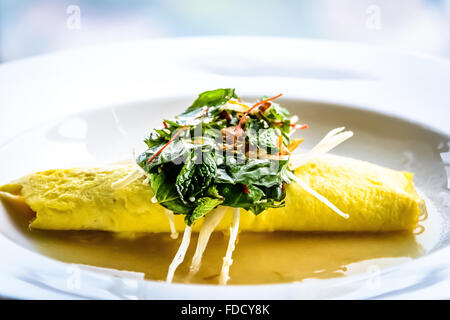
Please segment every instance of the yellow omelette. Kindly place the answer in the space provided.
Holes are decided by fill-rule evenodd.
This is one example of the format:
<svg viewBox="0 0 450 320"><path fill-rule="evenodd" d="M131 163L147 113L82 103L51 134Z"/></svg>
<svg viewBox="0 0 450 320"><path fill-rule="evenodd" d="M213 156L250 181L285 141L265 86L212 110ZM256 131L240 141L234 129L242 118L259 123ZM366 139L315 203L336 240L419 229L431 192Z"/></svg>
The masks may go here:
<svg viewBox="0 0 450 320"><path fill-rule="evenodd" d="M287 186L286 207L267 210L257 215L242 209L240 217L240 231L380 231L412 230L416 227L419 216L426 210L424 202L418 195L414 187L412 173L389 169L363 161L331 155L324 155L296 169L295 175L350 216L345 220L294 182ZM112 189L111 184L123 178L134 169L131 164L89 168L58 169L34 173L11 183L0 187L1 191L21 196L28 206L36 213L36 217L31 223L31 228L58 230L100 230L118 232L170 232L169 223L165 209L160 204L152 202L153 194L151 187L141 178L118 190ZM232 220L231 207L215 230L228 230ZM185 229L184 215L175 215L175 225L177 232ZM199 231L204 220L200 219L193 226L193 231Z"/></svg>

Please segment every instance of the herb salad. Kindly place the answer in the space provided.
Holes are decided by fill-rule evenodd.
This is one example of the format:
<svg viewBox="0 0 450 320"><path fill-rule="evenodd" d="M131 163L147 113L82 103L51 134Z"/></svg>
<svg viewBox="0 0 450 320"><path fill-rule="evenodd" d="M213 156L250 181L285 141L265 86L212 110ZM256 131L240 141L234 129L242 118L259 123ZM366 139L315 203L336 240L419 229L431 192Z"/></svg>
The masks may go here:
<svg viewBox="0 0 450 320"><path fill-rule="evenodd" d="M153 130L145 141L149 148L137 158L138 165L145 171L158 203L175 214L185 214L185 223L189 226L219 205L245 209L258 214L269 208L278 208L285 205L286 188L285 184L291 182L288 165L289 155L300 144L303 139L291 139L290 135L296 129L306 129L307 125L295 125L296 117L291 117L288 111L273 101L281 95L270 98L264 97L253 105L246 104L236 95L235 89L227 88L203 92L185 112L171 120L164 120L161 128Z"/></svg>
<svg viewBox="0 0 450 320"><path fill-rule="evenodd" d="M148 149L138 156L136 161L139 168L131 172L124 178L111 184L113 189L120 189L145 174L154 194L153 202L157 202L165 208L171 231L171 237L175 239L178 235L174 223L174 214L185 215L185 228L179 248L169 267L166 282L172 282L176 270L183 261L190 242L192 226L198 219L203 218L197 245L190 268L190 276L194 275L199 270L203 254L210 236L224 216L228 206L232 208L232 220L228 245L219 278L220 284L226 284L229 279L229 272L232 261L232 254L238 234L241 208L252 212L257 215L269 208L279 208L285 206L286 184L293 182L344 218L349 216L295 175L293 170L322 155L354 135L351 131L343 131L344 127L331 130L313 149L301 154L291 154L302 143L303 139L292 139L291 135L295 130L308 128L307 124L297 125L298 117L292 115L284 108L274 102L281 94L271 98L263 97L257 102L253 104L244 103L237 95L235 89L225 88L203 92L186 111L171 120L163 120L161 129L154 129L145 140Z"/></svg>

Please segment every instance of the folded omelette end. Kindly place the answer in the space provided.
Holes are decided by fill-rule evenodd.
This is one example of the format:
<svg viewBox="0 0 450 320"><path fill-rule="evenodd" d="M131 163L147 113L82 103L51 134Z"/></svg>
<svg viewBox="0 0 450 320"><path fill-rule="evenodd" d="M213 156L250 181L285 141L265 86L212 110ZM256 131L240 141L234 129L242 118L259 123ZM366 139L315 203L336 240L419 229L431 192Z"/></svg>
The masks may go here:
<svg viewBox="0 0 450 320"><path fill-rule="evenodd" d="M258 215L241 209L240 229L244 231L330 231L334 232L349 231L386 231L413 230L417 225L419 217L426 210L424 201L418 196L413 183L413 174L389 169L363 161L330 155L325 155L295 170L296 176L343 211L349 214L349 219L345 219L338 215L294 182L287 187L286 206L282 208L270 209ZM49 170L32 174L0 187L0 191L21 196L29 207L36 213L36 217L31 223L31 228L57 230L98 230L118 232L170 232L169 223L165 210L160 204L152 202L153 192L144 178L140 178L123 188L116 190L111 187L112 183L124 177L135 168L131 165L117 165L98 168L78 168ZM228 230L231 223L231 207L215 230ZM184 230L184 216L175 214L175 225L178 232ZM202 224L202 219L194 223L193 230L198 231Z"/></svg>

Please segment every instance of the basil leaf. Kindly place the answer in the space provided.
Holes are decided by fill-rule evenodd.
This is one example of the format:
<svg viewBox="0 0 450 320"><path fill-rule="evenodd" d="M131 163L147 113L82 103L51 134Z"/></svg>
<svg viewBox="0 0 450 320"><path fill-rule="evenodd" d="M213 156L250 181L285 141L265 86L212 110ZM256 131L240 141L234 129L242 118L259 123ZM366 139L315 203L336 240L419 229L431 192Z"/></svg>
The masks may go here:
<svg viewBox="0 0 450 320"><path fill-rule="evenodd" d="M150 183L159 204L172 211L177 214L188 214L192 211L192 207L184 203L179 196L175 187L174 182L175 177L172 177L168 174L164 172L161 172L156 174L152 174Z"/></svg>
<svg viewBox="0 0 450 320"><path fill-rule="evenodd" d="M163 164L171 162L175 164L180 164L184 162L184 160L189 154L191 150L191 146L189 144L185 144L182 140L176 140L170 144L155 158L148 164L148 160L166 144L157 145L151 148L145 151L145 152L138 156L137 161L138 165L148 173L152 173L153 169Z"/></svg>
<svg viewBox="0 0 450 320"><path fill-rule="evenodd" d="M264 196L264 192L259 188L255 186L246 186L248 193L244 192L244 188L242 184L237 184L233 185L229 184L218 184L219 193L225 198L223 205L234 207L241 207L247 209L249 209L254 203L258 201Z"/></svg>
<svg viewBox="0 0 450 320"><path fill-rule="evenodd" d="M283 183L280 184L269 188L262 188L266 196L266 198L273 200L277 202L283 201L286 196L286 189L283 185Z"/></svg>
<svg viewBox="0 0 450 320"><path fill-rule="evenodd" d="M279 151L278 146L278 137L275 130L273 128L269 128L267 129L263 129L259 130L258 134L259 138L259 147L261 148L268 149L268 153L274 150L277 152Z"/></svg>
<svg viewBox="0 0 450 320"><path fill-rule="evenodd" d="M217 171L215 179L215 183L227 183L234 184L236 183L232 177L227 173L226 169L222 168L218 168Z"/></svg>
<svg viewBox="0 0 450 320"><path fill-rule="evenodd" d="M282 181L282 177L280 173L287 164L287 160L280 161L276 160L266 159L263 160L259 159L250 159L246 164L232 167L230 168L230 172L233 179L236 183L241 183L247 185L259 185L269 187L280 184Z"/></svg>
<svg viewBox="0 0 450 320"><path fill-rule="evenodd" d="M208 107L221 105L225 103L232 98L237 98L234 88L228 88L224 89L219 89L208 91L202 92L199 96L194 102L186 111L181 114L182 117L188 117L186 116L193 117L198 116L202 112L203 107L207 106Z"/></svg>
<svg viewBox="0 0 450 320"><path fill-rule="evenodd" d="M275 153L279 152L278 140L278 136L274 128L267 128L268 124L265 120L248 120L248 128L246 132L248 139L249 143L259 148L264 149L269 153ZM263 125L266 124L266 127Z"/></svg>
<svg viewBox="0 0 450 320"><path fill-rule="evenodd" d="M239 184L235 185L223 184L218 185L219 191L225 200L222 205L239 208L243 208L252 212L257 215L269 208L279 208L285 206L284 197L286 195L281 186L273 187L271 188L259 187L252 185L247 185L245 192L243 185ZM270 198L275 196L277 199Z"/></svg>
<svg viewBox="0 0 450 320"><path fill-rule="evenodd" d="M167 120L164 120L165 123L167 127L162 129L155 129L150 133L149 137L144 140L144 141L147 145L149 149L155 146L167 143L171 138L174 134L182 125L178 124L178 123Z"/></svg>
<svg viewBox="0 0 450 320"><path fill-rule="evenodd" d="M285 108L274 102L272 102L271 106L272 107L267 110L266 115L267 117L281 121L284 121L289 120L290 116L290 112Z"/></svg>

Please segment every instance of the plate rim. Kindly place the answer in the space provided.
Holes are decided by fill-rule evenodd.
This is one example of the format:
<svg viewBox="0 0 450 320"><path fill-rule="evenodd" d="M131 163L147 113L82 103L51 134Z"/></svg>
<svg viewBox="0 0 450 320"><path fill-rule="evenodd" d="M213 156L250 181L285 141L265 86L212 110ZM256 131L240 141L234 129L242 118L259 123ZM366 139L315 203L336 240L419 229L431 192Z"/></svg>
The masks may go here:
<svg viewBox="0 0 450 320"><path fill-rule="evenodd" d="M289 42L323 44L321 45L356 47L379 52L395 55L405 55L439 64L443 64L450 69L450 62L446 59L441 58L418 53L406 52L395 49L383 48L377 46L366 44L357 44L349 42L332 41L312 39L304 39L285 37L250 37L208 36L206 37L192 37L169 39L161 39L138 41L134 41L129 43L148 43L186 41L226 41L237 38L242 41L247 39L256 40L284 41ZM327 99L322 100L318 99L306 99L303 97L294 95L286 98L290 100L302 100L302 102L308 102L338 105L345 108L360 110L394 118L403 121L419 126L427 130L435 132L440 135L450 137L450 129L446 132L430 124L403 117L396 114L390 114L384 111L377 110L351 103L344 103ZM57 122L67 117L98 111L103 109L118 108L123 107L127 104L143 103L149 99L117 103L117 105L105 104L91 109L76 113L72 113L31 126L11 137L7 141L0 143L0 151L7 145L23 135L38 128L43 125ZM55 53L51 53L38 56L25 58L0 65L0 74L7 68L21 66L31 63L37 63L43 59L50 59L72 54L74 52L88 52L99 47L113 47L120 44L114 44L75 49ZM208 291L212 287L228 291L233 290L237 287L246 287L243 285L235 285L227 287L223 287L212 285L207 285ZM1 285L0 290L0 296L12 298L30 298L25 295L22 296L18 295L13 296L7 295ZM410 264L420 260L434 256L435 252L429 255L418 258L410 262ZM280 286L287 289L291 284L273 284L269 287ZM436 252L440 252L445 249L446 253L450 253L450 247L438 249ZM392 272L400 266L394 266L386 269ZM43 256L43 257L65 265L65 263ZM182 284L171 284L168 286L186 286ZM151 99L164 99L164 96L158 96ZM268 285L260 284L262 285L253 285L249 287L259 287ZM205 285L188 285L191 289L192 286L201 287ZM347 277L349 278L356 279L357 275ZM187 97L186 93L177 97ZM16 245L18 245L7 238L5 239ZM147 282L156 282L154 281L144 280ZM5 237L1 233L0 237ZM446 267L450 270L450 266Z"/></svg>

